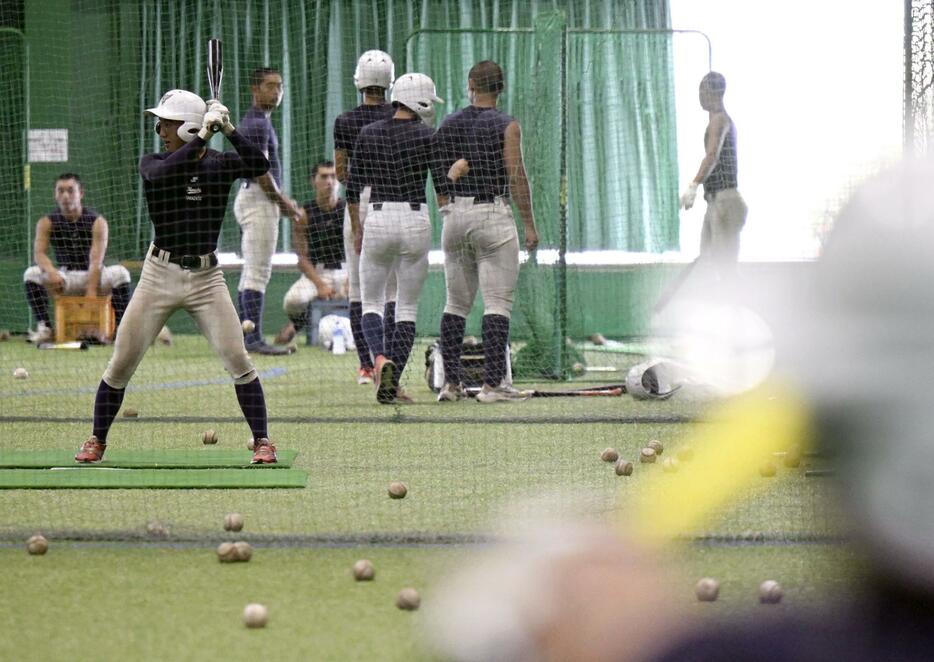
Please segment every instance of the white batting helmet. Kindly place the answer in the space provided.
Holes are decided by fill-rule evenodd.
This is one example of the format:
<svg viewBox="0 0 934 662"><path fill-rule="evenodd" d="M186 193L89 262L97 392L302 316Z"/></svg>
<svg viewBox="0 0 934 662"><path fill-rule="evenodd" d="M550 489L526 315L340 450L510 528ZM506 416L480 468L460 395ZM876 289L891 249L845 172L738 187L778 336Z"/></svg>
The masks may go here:
<svg viewBox="0 0 934 662"><path fill-rule="evenodd" d="M388 54L380 50L370 50L363 53L358 60L354 75L354 82L357 89L362 90L368 87L377 87L388 89L392 86L394 78L394 63Z"/></svg>
<svg viewBox="0 0 934 662"><path fill-rule="evenodd" d="M435 85L431 78L421 73L408 73L401 76L394 83L391 96L391 101L402 105L415 112L427 125L432 125L434 120L434 103L444 104L444 100L437 96Z"/></svg>
<svg viewBox="0 0 934 662"><path fill-rule="evenodd" d="M204 115L207 109L206 104L202 98L189 91L178 89L173 89L164 94L156 107L146 109L145 112L157 117L156 128L158 133L158 119L175 120L184 122L177 130L178 136L185 142L190 142L201 128Z"/></svg>

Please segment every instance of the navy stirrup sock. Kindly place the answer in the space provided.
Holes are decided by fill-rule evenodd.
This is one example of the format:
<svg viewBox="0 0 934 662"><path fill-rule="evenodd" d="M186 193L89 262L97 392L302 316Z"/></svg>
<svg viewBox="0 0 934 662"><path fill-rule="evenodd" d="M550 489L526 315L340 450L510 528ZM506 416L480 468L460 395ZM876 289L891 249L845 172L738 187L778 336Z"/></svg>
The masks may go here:
<svg viewBox="0 0 934 662"><path fill-rule="evenodd" d="M416 326L415 322L404 321L396 323L392 341L388 349L389 353L389 357L396 365L393 375L393 383L398 386L401 375L404 370L415 340Z"/></svg>
<svg viewBox="0 0 934 662"><path fill-rule="evenodd" d="M242 412L252 432L254 440L268 437L267 412L263 389L259 377L245 384L235 384L236 395Z"/></svg>
<svg viewBox="0 0 934 662"><path fill-rule="evenodd" d="M362 302L356 301L350 302L350 317L351 329L361 368L373 368L373 358L370 354L370 349L364 334L362 324Z"/></svg>
<svg viewBox="0 0 934 662"><path fill-rule="evenodd" d="M459 384L463 382L461 357L466 324L466 319L455 314L444 313L441 320L440 331L440 348L443 360L445 378L445 382L451 384Z"/></svg>
<svg viewBox="0 0 934 662"><path fill-rule="evenodd" d="M383 340L383 321L380 315L376 313L367 313L362 315L362 329L368 346L374 358L380 355L386 355L386 351Z"/></svg>
<svg viewBox="0 0 934 662"><path fill-rule="evenodd" d="M491 387L498 387L506 377L506 354L508 343L510 321L508 317L500 315L491 314L483 316L482 323L482 339L484 351L484 383Z"/></svg>
<svg viewBox="0 0 934 662"><path fill-rule="evenodd" d="M24 284L25 288L26 299L30 307L37 322L43 322L47 326L51 326L48 308L48 294L45 287L36 283L26 281Z"/></svg>
<svg viewBox="0 0 934 662"><path fill-rule="evenodd" d="M93 417L93 434L101 444L105 444L108 433L114 419L119 410L125 396L125 389L115 389L102 380L99 385L95 399Z"/></svg>
<svg viewBox="0 0 934 662"><path fill-rule="evenodd" d="M254 330L244 336L244 341L247 346L258 344L263 342L262 328L262 323L264 304L264 293L254 290L247 289L240 292L238 298L241 321L250 320L254 323Z"/></svg>

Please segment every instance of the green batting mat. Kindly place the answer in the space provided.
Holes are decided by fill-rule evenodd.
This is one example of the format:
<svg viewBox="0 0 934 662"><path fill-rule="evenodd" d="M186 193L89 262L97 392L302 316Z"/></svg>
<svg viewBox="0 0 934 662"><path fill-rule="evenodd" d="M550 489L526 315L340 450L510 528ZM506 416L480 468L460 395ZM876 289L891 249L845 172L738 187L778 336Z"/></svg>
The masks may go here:
<svg viewBox="0 0 934 662"><path fill-rule="evenodd" d="M39 469L0 469L0 489L79 489L83 488L104 489L226 489L249 488L305 488L307 481L307 472L295 469L283 469L275 471L245 471L241 469L177 469L173 470L149 469L109 468L96 466L88 467Z"/></svg>
<svg viewBox="0 0 934 662"><path fill-rule="evenodd" d="M251 465L252 453L248 450L218 449L176 450L128 449L107 449L104 461L94 466L111 468L165 469L252 468L290 468L299 451L289 449L277 450L278 463L271 465ZM75 450L0 450L0 469L38 469L58 467L76 468L74 457Z"/></svg>

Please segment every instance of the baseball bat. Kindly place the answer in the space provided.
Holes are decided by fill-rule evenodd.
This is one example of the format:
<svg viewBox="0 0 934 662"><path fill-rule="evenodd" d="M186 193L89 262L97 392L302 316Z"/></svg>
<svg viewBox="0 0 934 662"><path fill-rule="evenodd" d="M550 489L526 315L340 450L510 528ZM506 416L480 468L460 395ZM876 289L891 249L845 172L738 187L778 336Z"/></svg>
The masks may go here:
<svg viewBox="0 0 934 662"><path fill-rule="evenodd" d="M608 388L583 389L563 391L551 391L533 390L532 394L532 398L574 397L617 397L622 395L626 390L622 387Z"/></svg>
<svg viewBox="0 0 934 662"><path fill-rule="evenodd" d="M222 45L220 39L213 38L208 40L207 59L207 75L209 91L212 99L220 101L220 93L223 74L222 51ZM215 133L221 129L220 124L216 123L210 128Z"/></svg>

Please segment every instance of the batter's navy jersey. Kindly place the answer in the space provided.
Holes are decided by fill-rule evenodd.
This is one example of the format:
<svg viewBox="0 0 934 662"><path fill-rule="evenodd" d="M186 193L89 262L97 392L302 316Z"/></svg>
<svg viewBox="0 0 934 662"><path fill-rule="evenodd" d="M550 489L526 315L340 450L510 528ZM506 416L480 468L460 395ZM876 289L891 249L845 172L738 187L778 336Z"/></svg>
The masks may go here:
<svg viewBox="0 0 934 662"><path fill-rule="evenodd" d="M281 186L281 167L278 154L279 146L277 135L268 114L254 106L242 117L236 131L265 153L270 163L268 171L278 186Z"/></svg>
<svg viewBox="0 0 934 662"><path fill-rule="evenodd" d="M731 119L721 148L718 160L714 167L703 183L705 196L709 196L721 190L738 188L738 168L736 146L736 133L735 126ZM705 149L707 136L705 131Z"/></svg>
<svg viewBox="0 0 934 662"><path fill-rule="evenodd" d="M426 203L426 176L430 170L437 195L446 195L449 182L446 175L447 169L442 162L436 144L434 131L417 118L380 120L362 128L354 149L354 159L347 188L347 201L358 202L360 194L366 186L371 186L370 203L395 202Z"/></svg>
<svg viewBox="0 0 934 662"><path fill-rule="evenodd" d="M497 197L509 197L509 181L503 157L503 152L506 129L515 119L496 108L484 108L469 106L446 117L437 132L437 138L443 161L449 166L462 157L469 162L469 172L451 185L449 191L452 196L474 197L476 202L491 202Z"/></svg>
<svg viewBox="0 0 934 662"><path fill-rule="evenodd" d="M58 266L72 270L86 271L89 267L89 259L93 238L93 225L100 214L95 210L85 206L79 218L74 221L66 219L59 208L47 215L51 222L50 242L53 248Z"/></svg>
<svg viewBox="0 0 934 662"><path fill-rule="evenodd" d="M155 231L154 243L159 248L177 255L206 255L216 250L218 237L226 209L231 185L239 178L255 178L268 171L269 162L259 149L235 131L229 138L237 152L219 152L207 149L202 159L197 157L205 147L205 141L197 137L176 151L144 155L139 165L149 212Z"/></svg>
<svg viewBox="0 0 934 662"><path fill-rule="evenodd" d="M348 164L352 166L354 148L362 128L378 120L391 119L394 113L392 105L388 103L384 103L377 105L370 105L362 104L353 109L342 114L336 118L333 129L335 149L346 151L348 156Z"/></svg>
<svg viewBox="0 0 934 662"><path fill-rule="evenodd" d="M335 206L329 210L322 210L314 199L303 204L307 217L306 241L308 248L308 259L314 264L329 269L339 269L345 259L344 240L344 216L346 203L342 200L338 200Z"/></svg>

